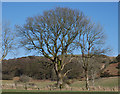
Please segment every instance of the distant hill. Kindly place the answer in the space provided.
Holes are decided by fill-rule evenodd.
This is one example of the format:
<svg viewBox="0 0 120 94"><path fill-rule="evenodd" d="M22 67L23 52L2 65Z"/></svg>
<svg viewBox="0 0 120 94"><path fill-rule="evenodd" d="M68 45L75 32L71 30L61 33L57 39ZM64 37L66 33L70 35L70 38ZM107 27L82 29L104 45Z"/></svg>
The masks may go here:
<svg viewBox="0 0 120 94"><path fill-rule="evenodd" d="M33 78L33 79L37 79L44 80L42 79L56 80L56 77L55 72L53 68L53 65L50 60L46 58L41 56L42 57L38 56L30 56L26 57L23 57L15 59L3 60L2 65L2 78L5 80L13 79L13 77L24 75L26 75ZM72 63L72 61L69 65L68 63L68 66L65 67L64 71L71 68L72 66L73 70L73 72L72 70L70 74L69 72L68 78L75 78L80 77L77 75L81 75L82 69L82 67L81 69L79 65L78 67L76 62Z"/></svg>
<svg viewBox="0 0 120 94"><path fill-rule="evenodd" d="M33 78L33 79L37 79L41 80L46 79L52 80L56 80L56 76L53 68L53 65L50 60L44 57L40 56L30 56L26 57L23 57L14 59L4 60L3 59L2 66L2 78L5 80L13 79L13 77L19 76L23 75L23 74ZM67 78L70 79L74 79L72 78L79 79L80 79L84 77L84 74L81 64L76 61L76 59L74 60L69 64L67 64L67 65L63 71L64 73L67 70L72 68L72 70L69 74L68 72ZM118 63L114 63L109 65L108 65L104 71L103 70L103 75L106 71L110 70L108 71L112 74L110 75L117 75L118 67L117 69ZM102 65L106 62L108 58L111 58L104 55L100 55L102 56L97 56L98 60L99 58L100 67L102 67ZM81 55L76 55L76 58L81 58ZM112 59L114 59L113 57Z"/></svg>

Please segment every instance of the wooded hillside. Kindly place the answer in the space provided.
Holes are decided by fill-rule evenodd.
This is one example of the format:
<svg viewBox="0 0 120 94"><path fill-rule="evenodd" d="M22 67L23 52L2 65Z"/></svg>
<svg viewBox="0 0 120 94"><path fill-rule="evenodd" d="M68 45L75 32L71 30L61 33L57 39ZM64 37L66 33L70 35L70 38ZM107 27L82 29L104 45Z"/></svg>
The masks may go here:
<svg viewBox="0 0 120 94"><path fill-rule="evenodd" d="M24 57L15 59L3 60L2 67L2 76L3 80L8 80L13 79L13 77L24 75L26 75L33 78L33 79L46 80L44 79L52 80L56 80L56 76L53 68L53 65L50 60L45 58L46 57L34 56L27 56L29 57ZM82 62L77 62L79 61L78 60L80 61L80 57L82 57L80 55L76 56L78 55L74 56L77 57L70 62L72 63L67 64L65 67L64 71L69 70L67 69L71 69L71 71L67 74L67 78L65 79L78 79L82 80L84 78L84 74L82 66L81 67ZM91 60L92 61L91 65L99 64L99 69L104 65L106 64L104 63L108 63L106 67L102 73L102 75L100 72L100 77L101 75L104 76L109 76L105 74L107 73L106 72L112 71L114 72L115 70L115 75L117 75L117 72L119 68L117 67L118 63L114 62L111 64L115 65L115 67L110 64L112 62L108 62L109 57L102 55L100 56L96 56L97 58L95 59L99 59L99 63L98 61L97 63ZM111 73L111 75L114 75L114 73ZM106 70L110 69L109 70L109 71ZM99 72L96 73L99 74ZM67 61L67 56L66 59ZM113 67L115 68L110 68Z"/></svg>

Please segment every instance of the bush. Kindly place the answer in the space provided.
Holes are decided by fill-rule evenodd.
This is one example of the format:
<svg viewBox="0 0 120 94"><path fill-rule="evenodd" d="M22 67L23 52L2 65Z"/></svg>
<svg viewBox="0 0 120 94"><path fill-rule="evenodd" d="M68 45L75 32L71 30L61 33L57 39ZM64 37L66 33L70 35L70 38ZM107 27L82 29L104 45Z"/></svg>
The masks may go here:
<svg viewBox="0 0 120 94"><path fill-rule="evenodd" d="M100 76L103 77L110 77L111 76L109 72L104 72L103 74L102 72Z"/></svg>
<svg viewBox="0 0 120 94"><path fill-rule="evenodd" d="M19 81L25 83L29 82L30 81L30 77L26 76L27 75L22 75L21 77L20 75Z"/></svg>
<svg viewBox="0 0 120 94"><path fill-rule="evenodd" d="M12 75L9 75L6 74L2 75L2 80L12 80L13 76L12 78Z"/></svg>

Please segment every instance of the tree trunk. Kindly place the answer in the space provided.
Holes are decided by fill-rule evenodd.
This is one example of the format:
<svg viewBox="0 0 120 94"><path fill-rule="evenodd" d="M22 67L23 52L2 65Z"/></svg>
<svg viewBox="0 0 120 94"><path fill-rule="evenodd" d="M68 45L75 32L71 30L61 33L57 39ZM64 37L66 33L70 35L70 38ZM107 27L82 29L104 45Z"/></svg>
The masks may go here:
<svg viewBox="0 0 120 94"><path fill-rule="evenodd" d="M56 65L54 67L56 73L57 81L57 87L59 87L61 89L63 85L63 78L62 74L60 70L59 71Z"/></svg>
<svg viewBox="0 0 120 94"><path fill-rule="evenodd" d="M95 86L95 82L93 77L92 81L93 87Z"/></svg>
<svg viewBox="0 0 120 94"><path fill-rule="evenodd" d="M86 89L89 90L89 80L88 71L85 71L85 75L86 83Z"/></svg>
<svg viewBox="0 0 120 94"><path fill-rule="evenodd" d="M59 72L58 71L58 75L57 80L58 78L57 82L57 86L61 89L63 86L63 78L61 73Z"/></svg>
<svg viewBox="0 0 120 94"><path fill-rule="evenodd" d="M94 88L95 85L95 73L93 71L92 76L92 84Z"/></svg>
<svg viewBox="0 0 120 94"><path fill-rule="evenodd" d="M24 87L26 91L27 89L27 83L24 83Z"/></svg>

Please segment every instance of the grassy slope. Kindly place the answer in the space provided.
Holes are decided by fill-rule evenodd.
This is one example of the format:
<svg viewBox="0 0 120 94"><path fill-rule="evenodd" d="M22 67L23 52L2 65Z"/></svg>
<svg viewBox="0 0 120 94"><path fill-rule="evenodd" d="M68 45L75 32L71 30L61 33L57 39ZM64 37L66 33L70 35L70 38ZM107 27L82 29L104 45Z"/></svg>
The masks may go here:
<svg viewBox="0 0 120 94"><path fill-rule="evenodd" d="M118 87L118 77L109 77L107 78L96 79L95 82L95 86L107 87L111 88L114 87ZM72 84L70 85L73 87L84 87L85 85L85 81L77 81ZM92 82L90 80L90 85L92 85Z"/></svg>

